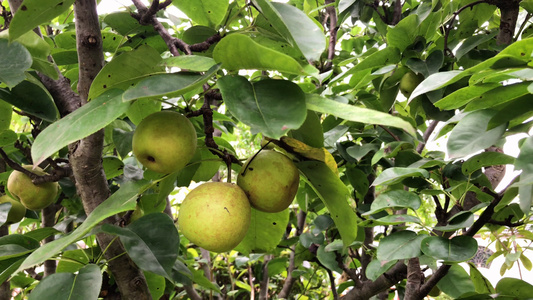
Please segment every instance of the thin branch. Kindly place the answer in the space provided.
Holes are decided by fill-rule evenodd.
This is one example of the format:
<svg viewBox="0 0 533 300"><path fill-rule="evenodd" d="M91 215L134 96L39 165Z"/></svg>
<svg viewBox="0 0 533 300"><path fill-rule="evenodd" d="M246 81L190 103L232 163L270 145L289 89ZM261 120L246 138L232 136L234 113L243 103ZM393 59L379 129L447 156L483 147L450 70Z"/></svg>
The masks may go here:
<svg viewBox="0 0 533 300"><path fill-rule="evenodd" d="M401 141L401 139L391 131L391 130L386 127L382 125L377 125L380 127L384 130L390 135L397 141Z"/></svg>
<svg viewBox="0 0 533 300"><path fill-rule="evenodd" d="M336 2L333 0L326 0L325 3L327 5L326 10L328 16L329 22L329 41L327 61L323 68L323 71L327 71L332 68L333 60L335 56L335 47L337 40L337 34L338 28L337 21L338 23L336 10L334 6L328 5Z"/></svg>
<svg viewBox="0 0 533 300"><path fill-rule="evenodd" d="M426 129L423 135L423 142L420 142L417 146L416 150L419 154L422 153L423 150L429 138L435 129L437 125L440 122L437 120L433 120Z"/></svg>
<svg viewBox="0 0 533 300"><path fill-rule="evenodd" d="M453 53L452 52L448 47L448 37L455 21L456 17L464 10L468 8L470 8L478 4L484 3L488 3L488 1L486 0L480 0L473 2L462 7L454 13L451 20L449 24L445 29L444 40L444 50L445 54L450 56L453 57Z"/></svg>

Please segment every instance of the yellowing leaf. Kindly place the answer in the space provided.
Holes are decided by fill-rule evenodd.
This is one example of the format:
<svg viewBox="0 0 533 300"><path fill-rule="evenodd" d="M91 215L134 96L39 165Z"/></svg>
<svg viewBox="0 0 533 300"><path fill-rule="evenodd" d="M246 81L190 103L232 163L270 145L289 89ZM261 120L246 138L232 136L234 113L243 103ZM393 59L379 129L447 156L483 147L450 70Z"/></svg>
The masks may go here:
<svg viewBox="0 0 533 300"><path fill-rule="evenodd" d="M306 158L313 160L324 162L334 173L338 175L338 171L336 162L334 158L329 151L325 148L315 148L308 145L296 139L291 138L286 136L281 137L281 141L287 145L292 148L293 152L298 154Z"/></svg>

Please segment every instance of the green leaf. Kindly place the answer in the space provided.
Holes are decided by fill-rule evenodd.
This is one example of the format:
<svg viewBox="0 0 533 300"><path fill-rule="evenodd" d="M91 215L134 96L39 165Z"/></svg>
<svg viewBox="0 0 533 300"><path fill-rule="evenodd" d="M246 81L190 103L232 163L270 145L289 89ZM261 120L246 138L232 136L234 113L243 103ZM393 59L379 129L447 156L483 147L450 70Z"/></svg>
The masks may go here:
<svg viewBox="0 0 533 300"><path fill-rule="evenodd" d="M52 274L43 279L32 291L29 296L28 300L58 300L91 299L97 299L99 295L102 284L102 275L99 267L94 264L88 264L80 270L78 274L66 273L60 273Z"/></svg>
<svg viewBox="0 0 533 300"><path fill-rule="evenodd" d="M323 131L320 120L318 114L313 111L308 111L307 114L306 119L302 125L297 129L289 131L288 136L296 139L312 147L316 148L320 148L324 147L324 136Z"/></svg>
<svg viewBox="0 0 533 300"><path fill-rule="evenodd" d="M270 213L262 212L253 208L252 209L250 226L245 237L235 249L246 255L252 252L269 252L275 249L280 242L286 229L286 227L289 221L290 210L286 209L277 213Z"/></svg>
<svg viewBox="0 0 533 300"><path fill-rule="evenodd" d="M179 234L171 218L167 215L163 213L151 213L144 216L124 228L108 224L102 226L102 231L112 234L118 235L128 254L139 268L145 271L149 271L164 277L171 278L172 267L178 256L179 242Z"/></svg>
<svg viewBox="0 0 533 300"><path fill-rule="evenodd" d="M511 101L521 96L529 94L527 88L530 82L522 82L520 83L512 84L499 87L490 90L475 98L466 106L465 111L472 111L489 108Z"/></svg>
<svg viewBox="0 0 533 300"><path fill-rule="evenodd" d="M59 113L52 97L48 91L41 82L31 75L27 75L26 79L18 84L10 90L0 89L0 99L13 105L23 111L47 121L52 122L58 119Z"/></svg>
<svg viewBox="0 0 533 300"><path fill-rule="evenodd" d="M76 228L73 232L66 236L44 245L37 249L28 257L24 260L23 264L19 267L18 272L42 263L46 260L52 257L68 246L82 238L86 234L94 227L107 218L120 212L135 209L137 196L147 189L147 181L131 181L122 184L120 188L106 200L99 205L94 210L81 225Z"/></svg>
<svg viewBox="0 0 533 300"><path fill-rule="evenodd" d="M434 236L425 238L422 242L421 247L423 253L436 259L440 260L444 260L444 262L462 262L471 259L476 253L478 249L477 241L472 237L461 235L463 236L457 236L450 239Z"/></svg>
<svg viewBox="0 0 533 300"><path fill-rule="evenodd" d="M366 124L374 124L394 127L402 129L415 137L416 132L410 123L398 117L378 111L352 105L342 103L314 94L307 94L306 97L307 108L317 112L333 115L349 121L358 122Z"/></svg>
<svg viewBox="0 0 533 300"><path fill-rule="evenodd" d="M437 283L437 287L453 299L459 298L460 296L469 292L475 292L475 288L469 275L460 265L453 264L446 275Z"/></svg>
<svg viewBox="0 0 533 300"><path fill-rule="evenodd" d="M454 231L471 226L474 222L474 216L472 212L468 211L465 211L458 213L451 218L448 222L448 225L444 226L438 226L434 227L435 230L442 231Z"/></svg>
<svg viewBox="0 0 533 300"><path fill-rule="evenodd" d="M253 132L260 132L271 138L278 139L291 129L296 129L300 127L305 120L307 111L305 104L305 96L301 89L295 84L286 80L278 80L268 79L259 81L251 84L244 76L223 76L217 81L224 100L229 111L238 119L242 122L251 127Z"/></svg>
<svg viewBox="0 0 533 300"><path fill-rule="evenodd" d="M519 185L519 192L520 208L524 214L529 214L531 209L531 205L533 202L533 188L530 183L533 179L533 163L531 160L533 153L533 137L529 137L525 139L520 148L520 152L515 162L515 168L518 170L523 170L520 176L520 180L517 184Z"/></svg>
<svg viewBox="0 0 533 300"><path fill-rule="evenodd" d="M454 82L465 76L464 71L452 70L454 71L449 71L432 74L423 80L414 90L409 98L409 102L411 101L420 95L441 88Z"/></svg>
<svg viewBox="0 0 533 300"><path fill-rule="evenodd" d="M297 164L298 169L302 172L313 189L326 206L341 236L345 247L347 247L357 238L357 217L354 211L348 202L349 198L349 190L339 178L325 163L316 161L304 161Z"/></svg>
<svg viewBox="0 0 533 300"><path fill-rule="evenodd" d="M292 74L305 74L303 67L293 58L287 55L258 44L249 37L241 34L232 34L225 37L218 43L213 51L213 57L216 62L222 64L222 68L229 70L249 69L268 70L278 70L276 71Z"/></svg>
<svg viewBox="0 0 533 300"><path fill-rule="evenodd" d="M397 24L392 28L388 29L386 37L388 46L398 48L402 52L410 45L413 43L417 35L418 28L419 24L419 20L418 15L412 14L402 19L398 24Z"/></svg>
<svg viewBox="0 0 533 300"><path fill-rule="evenodd" d="M495 152L484 152L474 156L470 158L465 162L463 163L462 167L462 171L465 175L469 175L482 168L490 166L499 165L513 164L515 161L514 157L507 155L503 153Z"/></svg>
<svg viewBox="0 0 533 300"><path fill-rule="evenodd" d="M171 97L181 95L196 88L200 87L218 71L219 66L215 66L203 75L195 73L184 72L164 74L155 74L152 76L143 79L134 86L126 90L123 95L123 101L129 101L137 99L166 96Z"/></svg>
<svg viewBox="0 0 533 300"><path fill-rule="evenodd" d="M215 27L223 21L227 11L229 4L229 0L199 0L193 1L181 0L179 1L173 1L173 4L181 11L187 15L193 22L203 25L211 27Z"/></svg>
<svg viewBox="0 0 533 300"><path fill-rule="evenodd" d="M367 278L373 281L374 281L380 276L396 264L397 260L386 261L382 261L375 259L368 264L368 265L365 271L365 274Z"/></svg>
<svg viewBox="0 0 533 300"><path fill-rule="evenodd" d="M152 297L152 299L161 299L165 292L166 281L164 277L155 274L150 272L143 272L146 279L146 281Z"/></svg>
<svg viewBox="0 0 533 300"><path fill-rule="evenodd" d="M377 250L377 259L381 261L388 261L400 259L407 259L415 257L419 257L422 253L420 249L421 242L427 235L418 235L414 232L407 230L394 232L380 240Z"/></svg>
<svg viewBox="0 0 533 300"><path fill-rule="evenodd" d="M515 278L502 278L497 284L495 289L498 294L505 295L513 296L519 299L530 299L533 294L533 285L530 284L522 280Z"/></svg>
<svg viewBox="0 0 533 300"><path fill-rule="evenodd" d="M75 0L24 0L11 21L9 28L9 33L10 41L13 41L17 39L25 33L37 27L42 24L50 21L64 12L70 9Z"/></svg>
<svg viewBox="0 0 533 300"><path fill-rule="evenodd" d="M481 110L467 114L453 129L450 134L447 144L447 149L450 157L453 158L462 157L487 148L497 143L505 131L506 128L505 123L491 130L487 130L488 123L495 114L497 112L490 110Z"/></svg>
<svg viewBox="0 0 533 300"><path fill-rule="evenodd" d="M144 118L153 113L161 111L161 106L162 102L153 99L146 98L142 99L139 99L133 102L126 112L126 114L131 122L137 126Z"/></svg>
<svg viewBox="0 0 533 300"><path fill-rule="evenodd" d="M287 270L288 261L288 257L278 257L270 260L267 264L267 268L268 276L271 277L282 273L282 272Z"/></svg>
<svg viewBox="0 0 533 300"><path fill-rule="evenodd" d="M4 147L7 146L12 145L18 140L18 136L14 131L7 129L9 130L6 130L0 131L0 147Z"/></svg>
<svg viewBox="0 0 533 300"><path fill-rule="evenodd" d="M483 294L493 294L495 293L495 289L487 278L483 276L481 272L477 269L473 263L468 263L468 264L470 268L470 278L475 288L476 293Z"/></svg>
<svg viewBox="0 0 533 300"><path fill-rule="evenodd" d="M184 70L194 71L198 72L207 71L211 68L216 65L215 59L208 57L196 55L183 55L181 56L176 56L163 59L161 65L168 67L177 67Z"/></svg>
<svg viewBox="0 0 533 300"><path fill-rule="evenodd" d="M155 32L152 26L144 25L144 26L139 23L139 21L132 17L129 12L124 11L122 12L116 12L106 15L103 20L105 24L106 24L115 30L115 31L124 36L138 33L142 33L146 34Z"/></svg>
<svg viewBox="0 0 533 300"><path fill-rule="evenodd" d="M385 169L382 173L381 172L371 185L375 186L380 185L390 185L394 184L399 183L405 179L415 177L420 177L429 178L429 174L428 170L417 168L392 167L392 168Z"/></svg>
<svg viewBox="0 0 533 300"><path fill-rule="evenodd" d="M12 105L7 102L0 100L0 131L8 130L10 126L13 114Z"/></svg>
<svg viewBox="0 0 533 300"><path fill-rule="evenodd" d="M336 257L336 253L332 252L329 252L325 251L325 247L324 245L320 245L317 251L317 259L318 259L320 263L330 270L334 271L342 275L343 271L339 266Z"/></svg>
<svg viewBox="0 0 533 300"><path fill-rule="evenodd" d="M125 90L129 88L139 81L154 74L161 74L163 68L160 64L161 58L158 52L154 49L148 46L143 45L137 49L130 52L127 52L115 57L102 68L92 83L89 91L88 100L90 101L106 91L115 88Z"/></svg>
<svg viewBox="0 0 533 300"><path fill-rule="evenodd" d="M293 47L298 48L307 59L313 61L318 60L320 56L326 47L326 39L323 33L323 29L310 19L305 13L293 6L284 3L272 2L265 0L254 0L255 7L259 9L264 16L270 23L274 29L290 43Z"/></svg>
<svg viewBox="0 0 533 300"><path fill-rule="evenodd" d="M494 89L501 86L500 84L496 83L489 83L487 84L470 86L463 88L457 90L443 98L434 103L434 105L442 110L458 109L467 104L481 95Z"/></svg>
<svg viewBox="0 0 533 300"><path fill-rule="evenodd" d="M420 197L416 194L412 192L403 190L394 190L379 194L376 198L371 205L370 211L364 213L363 215L370 215L388 208L409 208L416 211L420 207L421 203Z"/></svg>
<svg viewBox="0 0 533 300"><path fill-rule="evenodd" d="M110 90L97 98L49 126L39 134L34 143L31 150L34 163L38 164L59 150L71 143L81 139L99 130L109 124L127 110L130 104L122 101L122 91L118 90Z"/></svg>
<svg viewBox="0 0 533 300"><path fill-rule="evenodd" d="M59 273L73 273L77 272L86 265L93 261L97 260L99 255L102 253L99 247L93 247L86 249L80 249L64 251L61 256L61 260L58 261L56 272Z"/></svg>
<svg viewBox="0 0 533 300"><path fill-rule="evenodd" d="M7 39L0 39L0 53L3 53L0 57L0 81L9 87L13 87L23 81L26 77L25 71L31 67L32 63L32 58L30 52L18 42L9 43Z"/></svg>

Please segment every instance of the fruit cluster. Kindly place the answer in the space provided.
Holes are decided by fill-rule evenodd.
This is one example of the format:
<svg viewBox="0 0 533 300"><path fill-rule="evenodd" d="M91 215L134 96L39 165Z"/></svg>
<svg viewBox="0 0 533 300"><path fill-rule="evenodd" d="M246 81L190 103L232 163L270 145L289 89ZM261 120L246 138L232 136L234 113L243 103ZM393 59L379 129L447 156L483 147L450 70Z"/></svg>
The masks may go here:
<svg viewBox="0 0 533 300"><path fill-rule="evenodd" d="M6 223L10 224L19 222L26 215L26 209L35 210L40 210L48 206L54 202L58 193L59 187L58 182L47 182L39 184L34 184L29 176L19 171L15 170L10 175L7 182L7 189L11 195L4 195L0 197L0 203L11 203L11 208L9 211L7 218ZM29 165L25 165L23 168L36 174L41 176L47 174L40 168Z"/></svg>
<svg viewBox="0 0 533 300"><path fill-rule="evenodd" d="M282 211L289 207L297 192L299 183L299 171L290 159L283 154L273 150L262 150L247 160L238 175L237 184L217 182L204 183L192 190L186 197L181 205L178 220L178 226L181 231L190 241L207 250L215 252L226 252L237 246L244 238L250 225L251 207L261 211L273 213ZM150 115L139 124L133 136L133 153L147 169L161 173L171 173L179 171L190 161L196 151L196 132L191 122L184 116L176 112L162 111Z"/></svg>

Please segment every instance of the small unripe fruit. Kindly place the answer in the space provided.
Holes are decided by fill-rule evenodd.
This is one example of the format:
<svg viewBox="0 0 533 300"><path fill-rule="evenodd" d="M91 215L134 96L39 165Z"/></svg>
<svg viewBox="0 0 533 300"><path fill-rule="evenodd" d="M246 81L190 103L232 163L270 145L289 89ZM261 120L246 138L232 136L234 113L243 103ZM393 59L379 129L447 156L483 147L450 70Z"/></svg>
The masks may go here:
<svg viewBox="0 0 533 300"><path fill-rule="evenodd" d="M7 202L12 204L12 206L8 214L6 222L7 223L11 224L12 223L16 223L20 221L24 218L26 212L26 208L18 201L12 198L9 195L5 195L0 197L0 203L5 203Z"/></svg>
<svg viewBox="0 0 533 300"><path fill-rule="evenodd" d="M132 143L132 149L135 156L140 163L148 169L156 172L165 174L177 172L186 166L195 154L197 143L197 139L196 132L192 123L184 116L178 112L170 111L161 111L148 116L139 123L134 133Z"/></svg>
<svg viewBox="0 0 533 300"><path fill-rule="evenodd" d="M57 182L47 182L37 185L33 183L31 178L22 172L14 170L10 175L7 182L7 188L11 194L19 200L22 205L31 210L40 210L52 204L56 197L59 189L59 186ZM42 169L38 167L34 169L32 165L26 165L22 167L40 176L47 174Z"/></svg>
<svg viewBox="0 0 533 300"><path fill-rule="evenodd" d="M421 74L415 74L414 72L410 71L404 75L400 81L400 91L405 97L409 98L411 94L420 83L424 80L424 76Z"/></svg>
<svg viewBox="0 0 533 300"><path fill-rule="evenodd" d="M207 250L214 252L225 252L234 248L242 241L246 234L250 224L251 216L251 208L248 200L244 192L235 184L219 182L209 182L201 185L192 190L185 198L180 207L178 219L178 228L186 238L195 244Z"/></svg>
<svg viewBox="0 0 533 300"><path fill-rule="evenodd" d="M261 152L247 160L238 175L237 183L247 195L252 206L260 211L273 213L282 211L288 207L292 202L297 192L299 184L299 171L291 160L286 156L281 153L271 150L262 150Z"/></svg>

